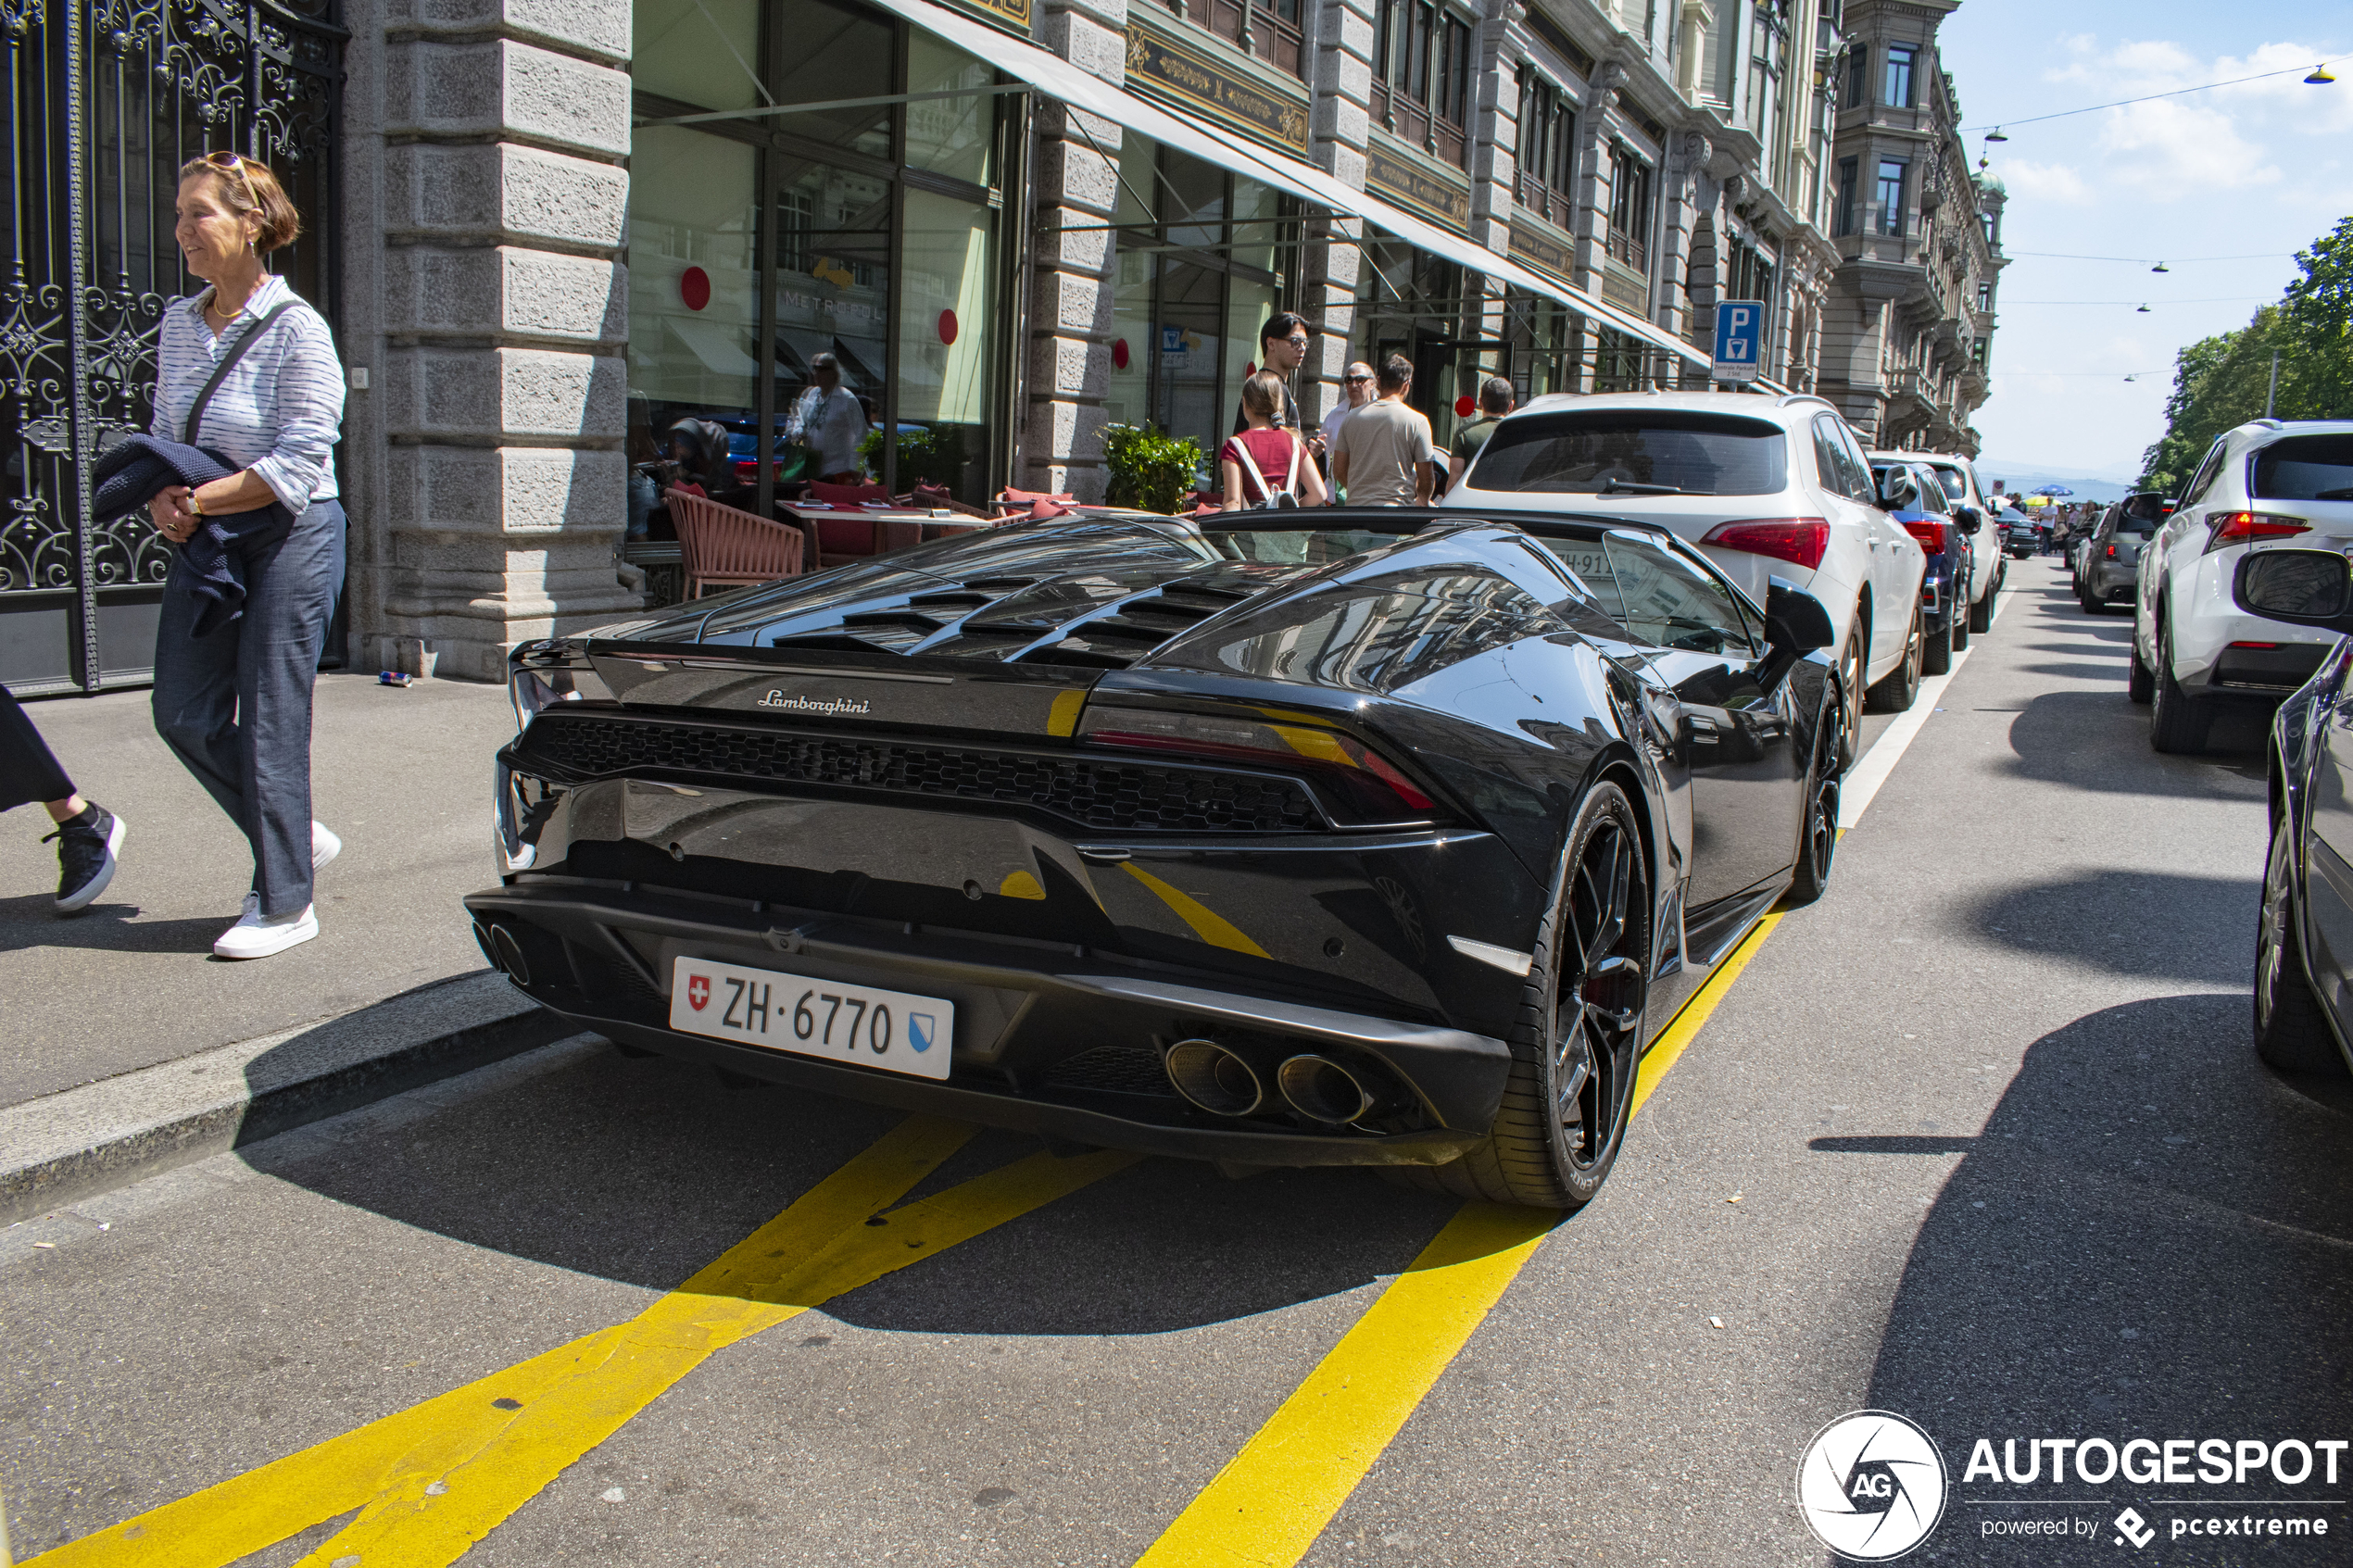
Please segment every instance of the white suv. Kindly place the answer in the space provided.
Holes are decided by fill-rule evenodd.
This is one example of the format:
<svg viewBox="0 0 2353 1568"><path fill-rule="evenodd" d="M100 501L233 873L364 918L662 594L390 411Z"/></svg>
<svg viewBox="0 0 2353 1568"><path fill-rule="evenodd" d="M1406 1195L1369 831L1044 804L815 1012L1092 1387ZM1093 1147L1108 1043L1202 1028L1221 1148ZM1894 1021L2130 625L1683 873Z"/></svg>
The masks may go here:
<svg viewBox="0 0 2353 1568"><path fill-rule="evenodd" d="M2240 611L2232 597L2237 562L2251 551L2284 546L2353 551L2353 420L2284 421L2265 419L2240 425L2217 440L2162 529L2140 556L2129 695L2136 703L2152 703L2151 744L2161 753L2201 750L2217 704L2232 700L2279 700L2308 680L2337 640L2336 633L2273 621Z"/></svg>
<svg viewBox="0 0 2353 1568"><path fill-rule="evenodd" d="M1687 392L1544 395L1505 417L1441 505L1494 515L1516 510L1626 517L1658 525L1697 546L1759 605L1776 575L1813 594L1827 608L1837 634L1841 687L1852 737L1867 686L1876 709L1908 709L1917 695L1925 645L1920 599L1926 560L1919 544L1878 505L1870 466L1856 437L1831 404L1818 396Z"/></svg>
<svg viewBox="0 0 2353 1568"><path fill-rule="evenodd" d="M1972 559L1972 592L1967 629L1972 633L1989 631L1994 601L2005 577L2008 557L2003 546L2003 529L1994 517L1971 462L1966 458L1944 454L1907 453L1900 455L1935 470L1952 507L1970 508L1979 522L1973 533L1967 530Z"/></svg>

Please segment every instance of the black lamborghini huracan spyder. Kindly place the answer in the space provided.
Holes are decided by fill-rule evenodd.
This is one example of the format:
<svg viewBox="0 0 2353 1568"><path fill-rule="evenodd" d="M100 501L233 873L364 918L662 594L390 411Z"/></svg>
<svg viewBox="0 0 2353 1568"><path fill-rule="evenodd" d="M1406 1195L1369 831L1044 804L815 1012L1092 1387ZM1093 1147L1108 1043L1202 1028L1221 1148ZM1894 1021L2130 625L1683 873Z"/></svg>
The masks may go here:
<svg viewBox="0 0 2353 1568"><path fill-rule="evenodd" d="M1761 609L1664 530L1603 517L1341 509L1231 513L1208 524L1104 509L975 533L516 651L510 675L522 732L497 759L500 884L466 899L486 954L537 1002L630 1049L702 1060L738 1074L1094 1145L1212 1160L1229 1167L1382 1163L1465 1196L1573 1208L1594 1196L1620 1147L1641 1055L1692 990L1775 902L1818 897L1834 850L1842 736L1824 609L1783 585Z"/></svg>

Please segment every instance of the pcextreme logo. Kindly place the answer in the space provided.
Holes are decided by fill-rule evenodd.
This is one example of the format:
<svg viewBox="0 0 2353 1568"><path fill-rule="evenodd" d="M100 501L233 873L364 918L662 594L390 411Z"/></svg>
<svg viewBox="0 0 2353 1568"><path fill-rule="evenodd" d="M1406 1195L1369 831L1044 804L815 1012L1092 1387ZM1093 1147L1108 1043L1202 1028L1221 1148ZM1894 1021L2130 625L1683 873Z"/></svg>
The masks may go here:
<svg viewBox="0 0 2353 1568"><path fill-rule="evenodd" d="M1933 1531L1945 1511L1949 1483L1942 1454L1924 1430L1902 1415L1866 1409L1839 1417L1821 1429L1806 1449L1797 1474L1797 1498L1802 1513L1817 1537L1838 1555L1860 1562L1884 1562L1907 1554Z"/></svg>

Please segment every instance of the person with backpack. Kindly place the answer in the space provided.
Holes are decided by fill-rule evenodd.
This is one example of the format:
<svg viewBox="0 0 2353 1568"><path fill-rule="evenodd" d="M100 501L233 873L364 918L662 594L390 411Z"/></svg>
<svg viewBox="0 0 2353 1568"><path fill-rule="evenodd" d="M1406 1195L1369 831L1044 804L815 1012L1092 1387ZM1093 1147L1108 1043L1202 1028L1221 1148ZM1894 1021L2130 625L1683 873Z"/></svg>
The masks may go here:
<svg viewBox="0 0 2353 1568"><path fill-rule="evenodd" d="M179 460L184 481L157 488L146 507L158 532L179 546L162 593L151 701L155 726L166 744L248 839L256 870L241 918L214 943L215 956L240 960L275 955L318 935L312 875L340 852L341 839L311 817L311 734L315 677L345 571L346 523L331 458L344 411L344 371L327 322L261 260L299 233L300 217L271 170L257 161L220 150L181 169L174 235L190 271L208 286L164 309L159 332L151 455ZM190 457L230 470L195 483Z"/></svg>
<svg viewBox="0 0 2353 1568"><path fill-rule="evenodd" d="M1218 453L1225 510L1248 509L1302 504L1316 507L1327 505L1327 493L1317 467L1309 459L1296 430L1278 427L1276 422L1287 388L1278 372L1263 370L1244 381L1240 397L1246 428L1225 443Z"/></svg>

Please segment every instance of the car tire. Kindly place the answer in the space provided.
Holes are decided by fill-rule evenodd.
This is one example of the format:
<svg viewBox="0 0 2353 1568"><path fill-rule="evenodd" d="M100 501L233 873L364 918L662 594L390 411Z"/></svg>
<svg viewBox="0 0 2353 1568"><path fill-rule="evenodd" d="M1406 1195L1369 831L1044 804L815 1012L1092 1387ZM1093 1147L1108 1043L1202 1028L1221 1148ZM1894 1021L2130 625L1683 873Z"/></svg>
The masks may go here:
<svg viewBox="0 0 2353 1568"><path fill-rule="evenodd" d="M1793 881L1781 902L1787 907L1800 907L1818 901L1826 890L1837 845L1843 750L1847 742L1843 734L1843 709L1833 694L1824 701L1818 723L1813 761L1806 779L1805 803Z"/></svg>
<svg viewBox="0 0 2353 1568"><path fill-rule="evenodd" d="M1839 766L1842 773L1853 764L1856 756L1854 747L1864 700L1864 680L1867 671L1859 617L1856 624L1851 627L1845 648L1840 662L1838 679L1841 703L1843 712L1841 727L1842 752Z"/></svg>
<svg viewBox="0 0 2353 1568"><path fill-rule="evenodd" d="M1447 1165L1401 1169L1403 1182L1472 1199L1574 1210L1596 1197L1617 1156L1630 1114L1647 1005L1651 941L1648 872L1633 805L1619 785L1604 780L1590 789L1572 823L1553 907L1539 926L1531 966L1510 1041L1513 1059L1500 1108L1487 1138ZM1608 1006L1594 998L1587 980L1597 972L1604 975Z"/></svg>
<svg viewBox="0 0 2353 1568"><path fill-rule="evenodd" d="M2152 701L2154 690L2154 673L2141 658L2136 634L2132 644L2127 689L2128 700L2136 705L2148 705Z"/></svg>
<svg viewBox="0 0 2353 1568"><path fill-rule="evenodd" d="M1995 578L1983 596L1969 606L1967 618L1969 629L1972 633L1989 633L1993 612L2005 573L1997 568Z"/></svg>
<svg viewBox="0 0 2353 1568"><path fill-rule="evenodd" d="M1969 611L1972 607L1968 597L1969 586L1965 584L1959 589L1953 605L1950 631L1950 646L1953 652L1957 653L1966 650L1969 644L1971 628Z"/></svg>
<svg viewBox="0 0 2353 1568"><path fill-rule="evenodd" d="M1926 646L1921 609L1915 605L1905 656L1894 670L1867 691L1867 708L1873 712L1900 713L1910 709L1918 696Z"/></svg>
<svg viewBox="0 0 2353 1568"><path fill-rule="evenodd" d="M2293 820L2284 813L2274 830L2267 860L2259 911L2253 1004L2254 1044L2259 1057L2273 1069L2291 1074L2347 1076L2348 1067L2310 980L2296 918Z"/></svg>
<svg viewBox="0 0 2353 1568"><path fill-rule="evenodd" d="M2152 699L2150 738L2153 748L2162 754L2191 755L2205 751L2212 717L2211 710L2188 696L2173 676L2169 636L2159 643L2159 666L2154 671L2155 682Z"/></svg>

